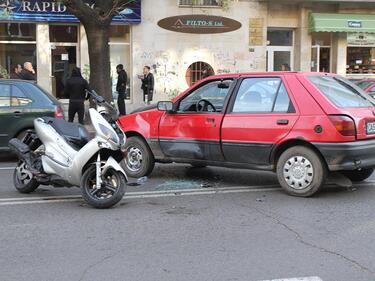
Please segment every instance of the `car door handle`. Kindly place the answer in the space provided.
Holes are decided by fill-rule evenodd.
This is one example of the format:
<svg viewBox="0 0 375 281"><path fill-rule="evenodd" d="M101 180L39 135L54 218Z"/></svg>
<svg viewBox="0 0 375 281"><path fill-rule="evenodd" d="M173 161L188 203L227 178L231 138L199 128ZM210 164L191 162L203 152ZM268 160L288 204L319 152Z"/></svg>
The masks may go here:
<svg viewBox="0 0 375 281"><path fill-rule="evenodd" d="M215 123L215 119L213 118L207 118L207 122L210 123Z"/></svg>
<svg viewBox="0 0 375 281"><path fill-rule="evenodd" d="M277 120L277 125L288 125L289 124L289 120L285 119L279 119L281 120Z"/></svg>
<svg viewBox="0 0 375 281"><path fill-rule="evenodd" d="M15 111L14 114L15 117L19 117L23 115L23 113L19 111Z"/></svg>

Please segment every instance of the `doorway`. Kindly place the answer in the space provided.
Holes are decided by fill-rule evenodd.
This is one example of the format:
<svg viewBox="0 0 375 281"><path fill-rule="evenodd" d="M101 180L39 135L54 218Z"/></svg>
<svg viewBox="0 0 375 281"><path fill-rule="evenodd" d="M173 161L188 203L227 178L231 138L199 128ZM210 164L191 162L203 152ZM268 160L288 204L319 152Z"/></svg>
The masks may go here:
<svg viewBox="0 0 375 281"><path fill-rule="evenodd" d="M311 71L314 72L331 72L331 61L330 63L331 55L331 48L329 47L323 47L319 45L314 45L313 47L312 45L311 58Z"/></svg>
<svg viewBox="0 0 375 281"><path fill-rule="evenodd" d="M267 71L292 71L293 69L293 62L294 64L293 57L294 59L293 51L293 47L291 46L268 46L267 49Z"/></svg>
<svg viewBox="0 0 375 281"><path fill-rule="evenodd" d="M67 97L64 92L65 88L65 84L66 80L70 77L71 70L77 65L77 46L54 46L51 51L52 65L52 87L53 95L60 99L68 98Z"/></svg>

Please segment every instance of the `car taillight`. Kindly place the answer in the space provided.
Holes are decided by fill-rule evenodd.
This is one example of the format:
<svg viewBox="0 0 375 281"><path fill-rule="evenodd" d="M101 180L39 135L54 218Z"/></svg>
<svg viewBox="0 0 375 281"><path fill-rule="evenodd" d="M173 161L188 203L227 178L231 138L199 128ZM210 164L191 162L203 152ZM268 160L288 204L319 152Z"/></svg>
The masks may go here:
<svg viewBox="0 0 375 281"><path fill-rule="evenodd" d="M349 117L344 115L332 115L328 117L332 123L335 127L338 132L344 136L355 136L356 134L356 130L354 121Z"/></svg>
<svg viewBox="0 0 375 281"><path fill-rule="evenodd" d="M56 106L55 111L55 116L53 117L58 118L64 118L64 113L61 107L60 106Z"/></svg>

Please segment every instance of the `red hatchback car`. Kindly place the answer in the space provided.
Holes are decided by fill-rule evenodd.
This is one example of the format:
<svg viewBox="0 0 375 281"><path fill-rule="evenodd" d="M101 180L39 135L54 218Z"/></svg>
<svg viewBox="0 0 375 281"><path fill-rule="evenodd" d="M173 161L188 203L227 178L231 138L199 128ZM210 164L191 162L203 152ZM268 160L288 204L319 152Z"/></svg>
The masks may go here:
<svg viewBox="0 0 375 281"><path fill-rule="evenodd" d="M302 196L311 196L322 187L329 171L340 171L353 181L363 181L371 175L375 166L375 101L354 84L338 75L315 73L274 72L276 73L255 73L214 76L204 79L185 91L171 102L159 102L158 105L146 107L120 119L120 124L127 136L126 156L123 165L129 175L135 177L145 176L151 173L155 162L168 163L173 162L188 163L194 166L203 167L209 165L272 171L276 172L281 186L291 195Z"/></svg>

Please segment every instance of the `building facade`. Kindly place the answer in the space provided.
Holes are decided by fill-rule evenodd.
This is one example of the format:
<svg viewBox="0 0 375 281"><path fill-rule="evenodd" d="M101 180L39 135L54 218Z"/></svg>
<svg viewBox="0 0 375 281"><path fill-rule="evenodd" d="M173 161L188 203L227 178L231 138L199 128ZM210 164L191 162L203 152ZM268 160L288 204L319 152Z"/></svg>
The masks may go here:
<svg viewBox="0 0 375 281"><path fill-rule="evenodd" d="M211 0L144 0L137 2L138 6L126 8L123 17L114 21L111 30L110 42L112 75L114 86L116 82L115 66L119 63L123 63L129 75L128 106L130 110L143 105L143 100L139 76L144 65L150 65L155 77L155 91L154 100L170 99L206 75L239 72L278 71L282 70L334 72L355 79L375 77L375 7L372 1L256 0L223 1ZM16 2L29 8L27 12L34 15L34 20L6 16L1 16L0 65L8 70L16 62L31 60L37 67L39 84L58 97L63 98L63 84L72 66L79 65L87 76L89 63L87 42L84 28L56 3L52 6L52 1L3 1L4 4ZM40 14L47 10L48 17L43 20L34 14ZM35 7L36 2L42 3Z"/></svg>

